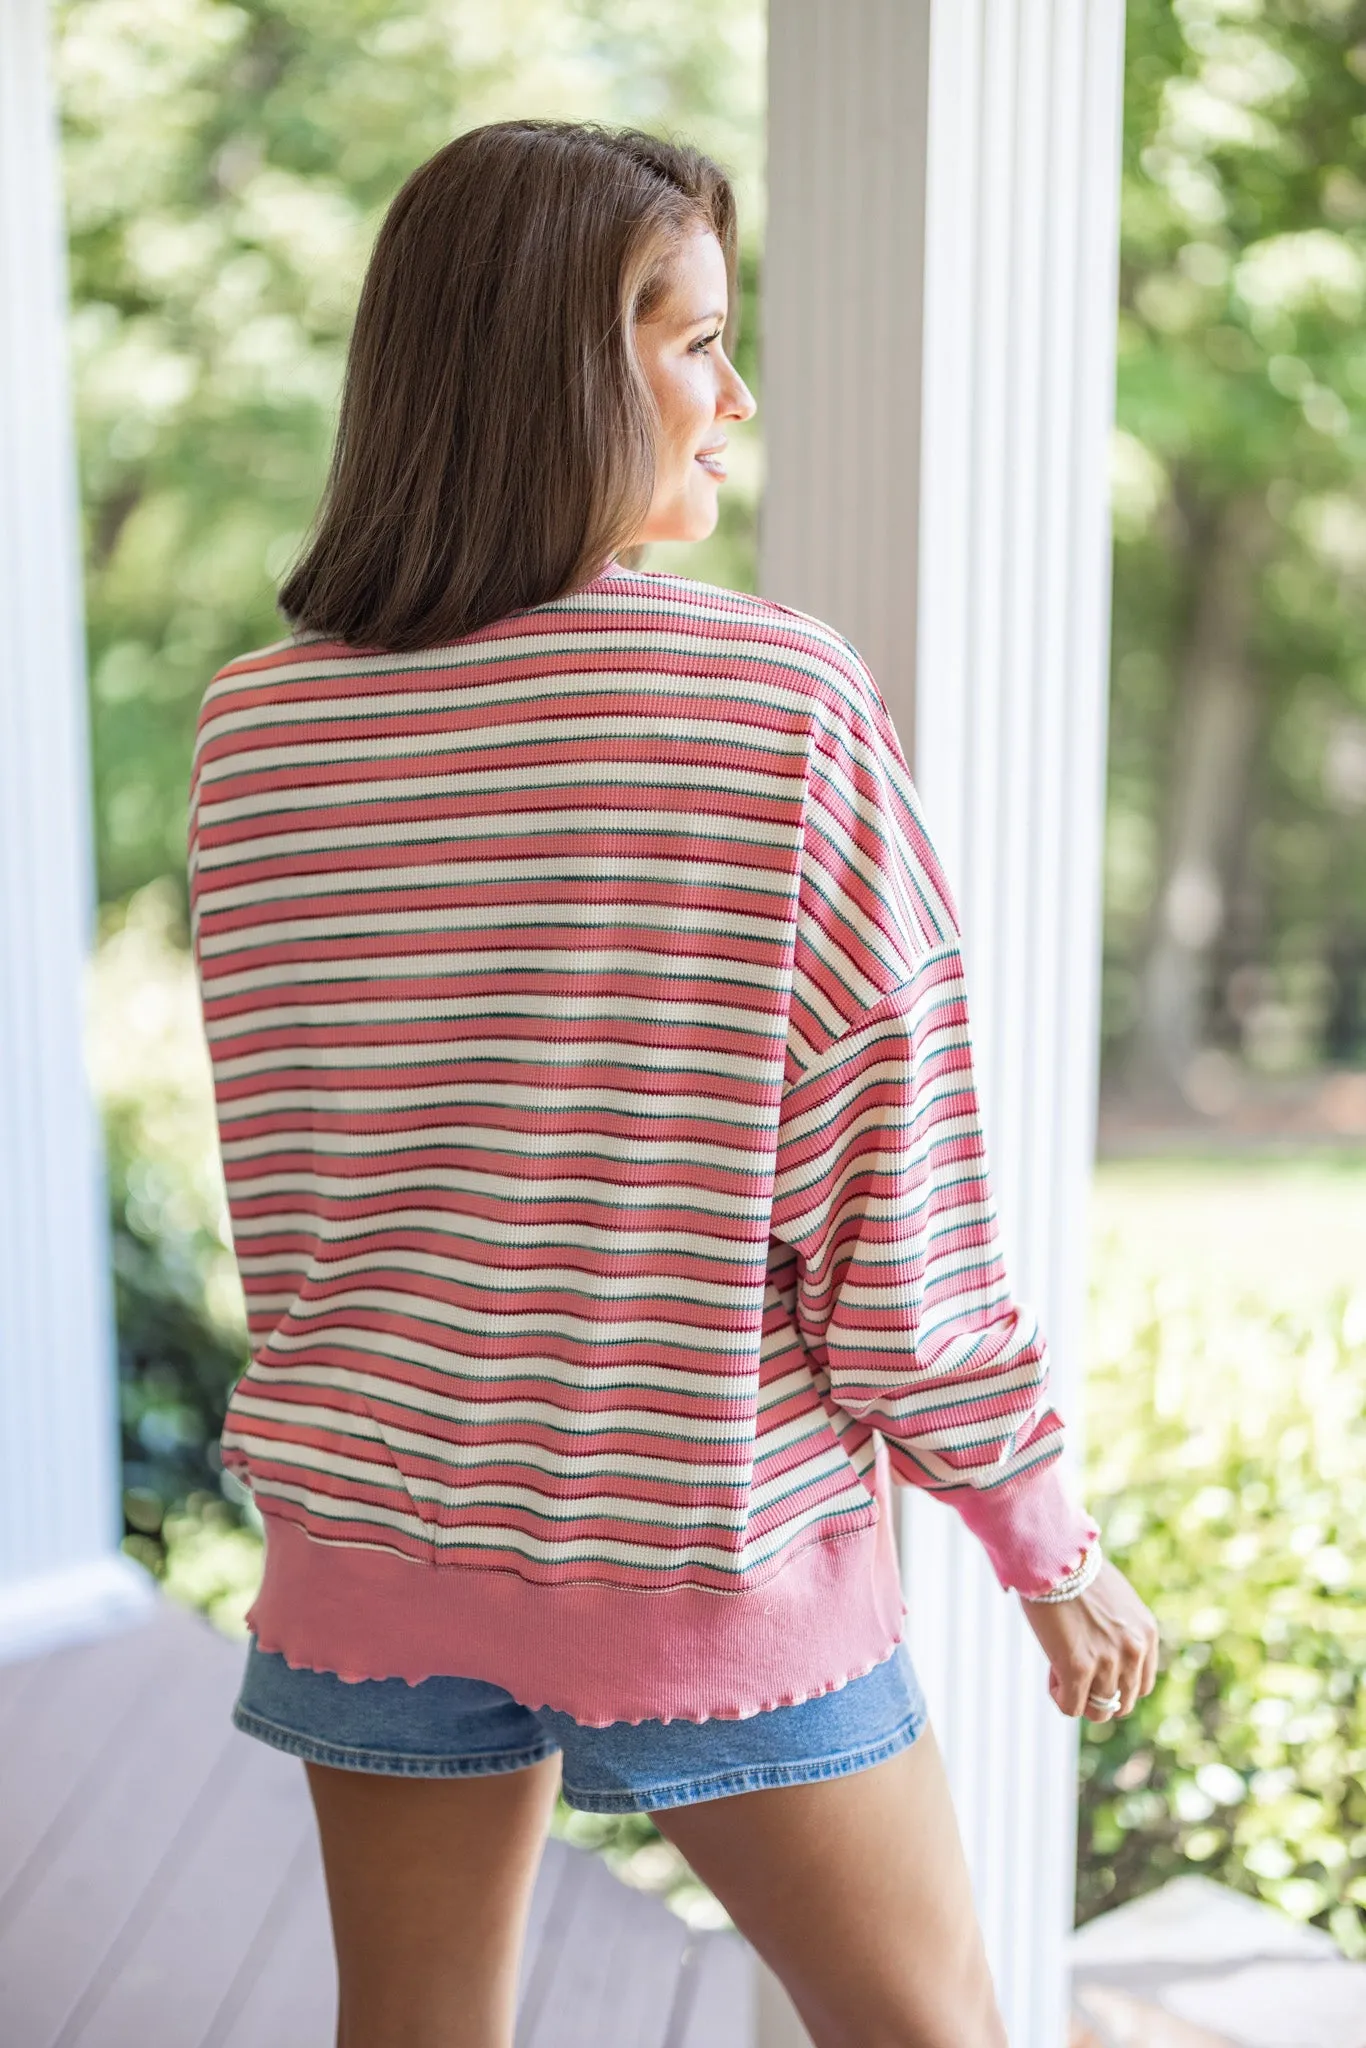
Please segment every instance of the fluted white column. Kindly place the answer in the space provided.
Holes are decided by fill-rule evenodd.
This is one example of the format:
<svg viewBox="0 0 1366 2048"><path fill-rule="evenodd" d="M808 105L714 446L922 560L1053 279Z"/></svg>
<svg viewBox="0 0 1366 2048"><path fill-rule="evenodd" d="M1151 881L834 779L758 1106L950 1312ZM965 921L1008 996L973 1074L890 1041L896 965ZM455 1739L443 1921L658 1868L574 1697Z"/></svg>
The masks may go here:
<svg viewBox="0 0 1366 2048"><path fill-rule="evenodd" d="M827 619L854 642L876 676L909 750L913 724L920 427L919 380L924 238L925 133L930 12L927 0L770 0L767 224L763 262L762 399L766 477L760 520L760 582L764 593Z"/></svg>
<svg viewBox="0 0 1366 2048"><path fill-rule="evenodd" d="M90 925L90 832L74 468L65 340L66 301L55 117L47 61L48 12L43 0L0 0L0 1657L19 1655L108 1624L144 1605L150 1580L119 1553L118 1459L107 1245L95 1124L81 1063L81 986Z"/></svg>
<svg viewBox="0 0 1366 2048"><path fill-rule="evenodd" d="M1038 1307L1051 1340L1054 1400L1070 1424L1074 1470L1080 1445L1085 1216L1094 1135L1109 572L1106 460L1112 393L1123 0L771 0L769 186L764 318L767 493L761 537L761 587L838 625L868 659L897 722L962 914L991 1163L1013 1285ZM909 1639L947 1762L1010 2040L1024 2048L1059 2048L1065 2037L1065 1937L1073 1915L1076 1729L1048 1701L1044 1660L1012 1596L1002 1595L979 1547L941 1503L903 1495Z"/></svg>

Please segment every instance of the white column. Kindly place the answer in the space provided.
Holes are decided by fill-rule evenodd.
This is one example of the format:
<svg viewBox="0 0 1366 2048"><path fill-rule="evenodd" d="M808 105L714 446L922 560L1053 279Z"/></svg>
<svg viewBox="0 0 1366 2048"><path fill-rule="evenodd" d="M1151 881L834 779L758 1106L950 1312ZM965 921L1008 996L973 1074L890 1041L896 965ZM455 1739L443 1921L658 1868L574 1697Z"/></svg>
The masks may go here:
<svg viewBox="0 0 1366 2048"><path fill-rule="evenodd" d="M770 0L768 182L761 335L765 486L760 518L760 585L765 594L824 618L852 639L876 676L909 752L914 712L916 555L920 496L919 459L926 102L930 14L927 0Z"/></svg>
<svg viewBox="0 0 1366 2048"><path fill-rule="evenodd" d="M1080 1333L1095 1095L1109 574L1106 456L1112 397L1123 0L771 0L769 225L764 313L767 494L761 540L762 588L837 624L868 659L897 722L962 914L991 1163L1013 1286L1039 1309L1052 1346L1053 1399L1070 1425L1074 1470L1081 1443ZM1048 1701L1044 1661L1013 1596L1003 1596L979 1547L942 1503L903 1495L909 1640L947 1760L1009 2038L1023 2048L1059 2048L1065 2037L1065 1937L1073 1916L1076 1729Z"/></svg>
<svg viewBox="0 0 1366 2048"><path fill-rule="evenodd" d="M0 0L0 1658L21 1655L110 1624L146 1605L151 1581L118 1551L121 1530L108 1253L95 1123L84 1077L81 1046L82 980L90 926L90 833L74 467L65 342L66 306L56 124L47 63L47 10L42 0Z"/></svg>

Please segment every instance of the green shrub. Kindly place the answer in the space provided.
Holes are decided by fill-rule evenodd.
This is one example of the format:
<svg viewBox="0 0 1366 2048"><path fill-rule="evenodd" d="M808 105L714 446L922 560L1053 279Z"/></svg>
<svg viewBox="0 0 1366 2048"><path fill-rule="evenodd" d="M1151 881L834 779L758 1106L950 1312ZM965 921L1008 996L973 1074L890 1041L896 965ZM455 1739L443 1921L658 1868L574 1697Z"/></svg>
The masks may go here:
<svg viewBox="0 0 1366 2048"><path fill-rule="evenodd" d="M1101 1522L1108 1551L1153 1608L1164 1634L1162 1666L1155 1691L1122 1721L1082 1725L1078 1913L1080 1921L1193 1868L1331 1931L1348 1955L1366 1955L1366 1710L1361 1681L1366 1659L1366 1438L1361 1399L1366 1362L1366 1297L1339 1287L1322 1305L1277 1312L1217 1274L1194 1272L1156 1284L1134 1268L1132 1249L1115 1240L1096 1269L1088 1395L1088 1499Z"/></svg>
<svg viewBox="0 0 1366 2048"><path fill-rule="evenodd" d="M250 1501L222 1469L217 1442L230 1389L247 1362L247 1342L217 1159L210 1086L192 967L184 949L179 900L170 884L158 882L106 917L92 976L91 1065L103 1110L110 1213L124 1481L125 1548L160 1577L168 1568L169 1520L176 1517L181 1542L188 1542L190 1524L231 1536L256 1520Z"/></svg>
<svg viewBox="0 0 1366 2048"><path fill-rule="evenodd" d="M220 1467L217 1444L228 1392L247 1361L241 1333L218 1325L205 1302L202 1250L195 1232L155 1233L143 1209L154 1166L127 1158L115 1123L106 1134L125 1489L134 1527L145 1528L157 1512L182 1503L193 1490L217 1492Z"/></svg>

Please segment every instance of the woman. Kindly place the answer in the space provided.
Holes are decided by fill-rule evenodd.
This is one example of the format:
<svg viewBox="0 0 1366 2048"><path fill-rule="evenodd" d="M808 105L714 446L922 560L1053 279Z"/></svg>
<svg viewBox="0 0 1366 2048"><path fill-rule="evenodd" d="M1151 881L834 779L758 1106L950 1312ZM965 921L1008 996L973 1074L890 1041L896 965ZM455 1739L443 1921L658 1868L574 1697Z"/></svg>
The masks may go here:
<svg viewBox="0 0 1366 2048"><path fill-rule="evenodd" d="M637 134L527 121L466 133L411 177L382 226L357 315L330 486L313 539L281 592L291 636L227 666L204 699L190 808L193 929L253 1359L233 1392L221 1449L264 1515L267 1559L236 1722L305 1761L319 1823L337 1947L343 2048L509 2043L522 1922L556 1786L587 1811L650 1811L785 1982L816 2044L977 2047L1003 2038L938 1749L904 1648L889 1481L930 1489L970 1524L1043 1645L1064 1715L1127 1713L1155 1682L1156 1627L1062 1482L1043 1337L1005 1287L983 1161L954 912L877 684L837 631L782 606L634 567L641 544L712 531L728 429L755 408L725 349L734 321L735 208L724 175L700 154Z"/></svg>

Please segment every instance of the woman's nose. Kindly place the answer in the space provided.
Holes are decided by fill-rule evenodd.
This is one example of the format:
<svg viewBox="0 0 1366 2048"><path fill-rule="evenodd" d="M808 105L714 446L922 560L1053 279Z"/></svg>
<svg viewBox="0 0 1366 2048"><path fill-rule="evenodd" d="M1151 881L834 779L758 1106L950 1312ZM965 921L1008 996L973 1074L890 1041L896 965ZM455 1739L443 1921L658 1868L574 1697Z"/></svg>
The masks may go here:
<svg viewBox="0 0 1366 2048"><path fill-rule="evenodd" d="M732 371L731 386L724 409L727 416L742 421L747 420L753 416L757 409L757 404L753 396L737 372Z"/></svg>

